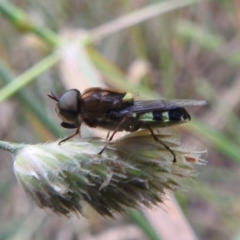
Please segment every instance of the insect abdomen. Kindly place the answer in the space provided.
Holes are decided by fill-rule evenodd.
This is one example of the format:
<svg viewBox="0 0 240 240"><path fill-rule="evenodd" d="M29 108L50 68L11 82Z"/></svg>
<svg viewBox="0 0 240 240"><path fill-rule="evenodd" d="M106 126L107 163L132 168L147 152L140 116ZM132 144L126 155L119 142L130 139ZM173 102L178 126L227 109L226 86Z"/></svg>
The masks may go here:
<svg viewBox="0 0 240 240"><path fill-rule="evenodd" d="M174 108L176 109L162 110L153 111L153 119L154 121L167 122L175 122L190 121L191 119L191 118L187 111L183 108Z"/></svg>

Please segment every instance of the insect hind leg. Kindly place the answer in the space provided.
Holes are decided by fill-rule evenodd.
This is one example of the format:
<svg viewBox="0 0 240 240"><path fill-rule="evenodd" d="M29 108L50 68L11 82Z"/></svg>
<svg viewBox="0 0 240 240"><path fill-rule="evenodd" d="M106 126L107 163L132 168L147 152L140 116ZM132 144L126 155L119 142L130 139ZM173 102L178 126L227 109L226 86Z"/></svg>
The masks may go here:
<svg viewBox="0 0 240 240"><path fill-rule="evenodd" d="M149 125L144 122L142 122L144 126L148 129L155 140L156 141L163 145L173 156L173 161L174 163L178 162L176 160L176 155L173 150L162 141L159 139L157 137L154 133L152 129Z"/></svg>

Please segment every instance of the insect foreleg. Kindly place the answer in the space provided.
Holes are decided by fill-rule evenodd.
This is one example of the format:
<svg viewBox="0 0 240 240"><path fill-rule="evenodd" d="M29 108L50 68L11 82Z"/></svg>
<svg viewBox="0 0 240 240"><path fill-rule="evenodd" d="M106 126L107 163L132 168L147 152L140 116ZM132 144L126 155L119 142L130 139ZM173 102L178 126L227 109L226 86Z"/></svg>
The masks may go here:
<svg viewBox="0 0 240 240"><path fill-rule="evenodd" d="M68 140L74 137L79 134L80 134L80 129L81 125L80 124L77 128L75 133L68 137L62 140L57 144L60 145L67 140Z"/></svg>

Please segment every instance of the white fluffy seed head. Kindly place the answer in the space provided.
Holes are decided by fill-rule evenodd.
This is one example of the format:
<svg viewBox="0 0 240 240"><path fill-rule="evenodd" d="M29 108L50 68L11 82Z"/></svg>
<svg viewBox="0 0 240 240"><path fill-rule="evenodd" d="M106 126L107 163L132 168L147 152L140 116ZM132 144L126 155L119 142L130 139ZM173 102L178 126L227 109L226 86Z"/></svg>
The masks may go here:
<svg viewBox="0 0 240 240"><path fill-rule="evenodd" d="M154 130L155 135L176 154L177 163L173 163L173 154L161 144L153 139L151 135L148 131L141 131L127 135L109 144L101 155L97 153L105 146L106 141L96 138L83 138L72 141L68 141L59 146L57 142L34 145L26 145L15 154L14 171L19 182L23 187L28 195L33 198L40 208L49 208L59 214L68 215L71 213L82 213L82 208L83 202L87 202L97 211L102 215L112 216L112 212L122 212L128 207L137 207L144 205L149 207L163 201L164 194L166 190L178 190L181 186L182 179L193 176L197 173L192 168L193 164L200 164L200 159L201 151L191 151L191 149L183 149L175 139L172 134L165 130Z"/></svg>

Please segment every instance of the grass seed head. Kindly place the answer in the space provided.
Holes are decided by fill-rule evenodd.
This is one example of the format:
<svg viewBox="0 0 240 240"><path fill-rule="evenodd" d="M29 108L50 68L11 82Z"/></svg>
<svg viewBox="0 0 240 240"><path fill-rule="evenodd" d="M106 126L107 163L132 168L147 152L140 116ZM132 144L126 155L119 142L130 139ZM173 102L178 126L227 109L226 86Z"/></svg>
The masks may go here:
<svg viewBox="0 0 240 240"><path fill-rule="evenodd" d="M163 202L166 191L169 190L173 191L178 190L181 186L183 178L191 177L196 174L192 167L193 164L201 163L199 159L202 152L183 149L170 133L165 130L154 130L156 136L170 148L173 150L177 158L177 163L172 163L173 155L161 144L153 139L151 135L148 131L141 131L127 135L110 143L101 155L97 153L104 147L106 141L98 138L83 138L72 141L68 141L59 146L57 142L34 145L26 145L14 153L14 169L16 177L26 192L37 204L40 208L50 208L55 212L62 215L68 215L72 213L83 214L83 205L86 201L100 214L106 216L111 216L115 212L121 213L125 211L127 207L137 208L143 205L149 207Z"/></svg>

